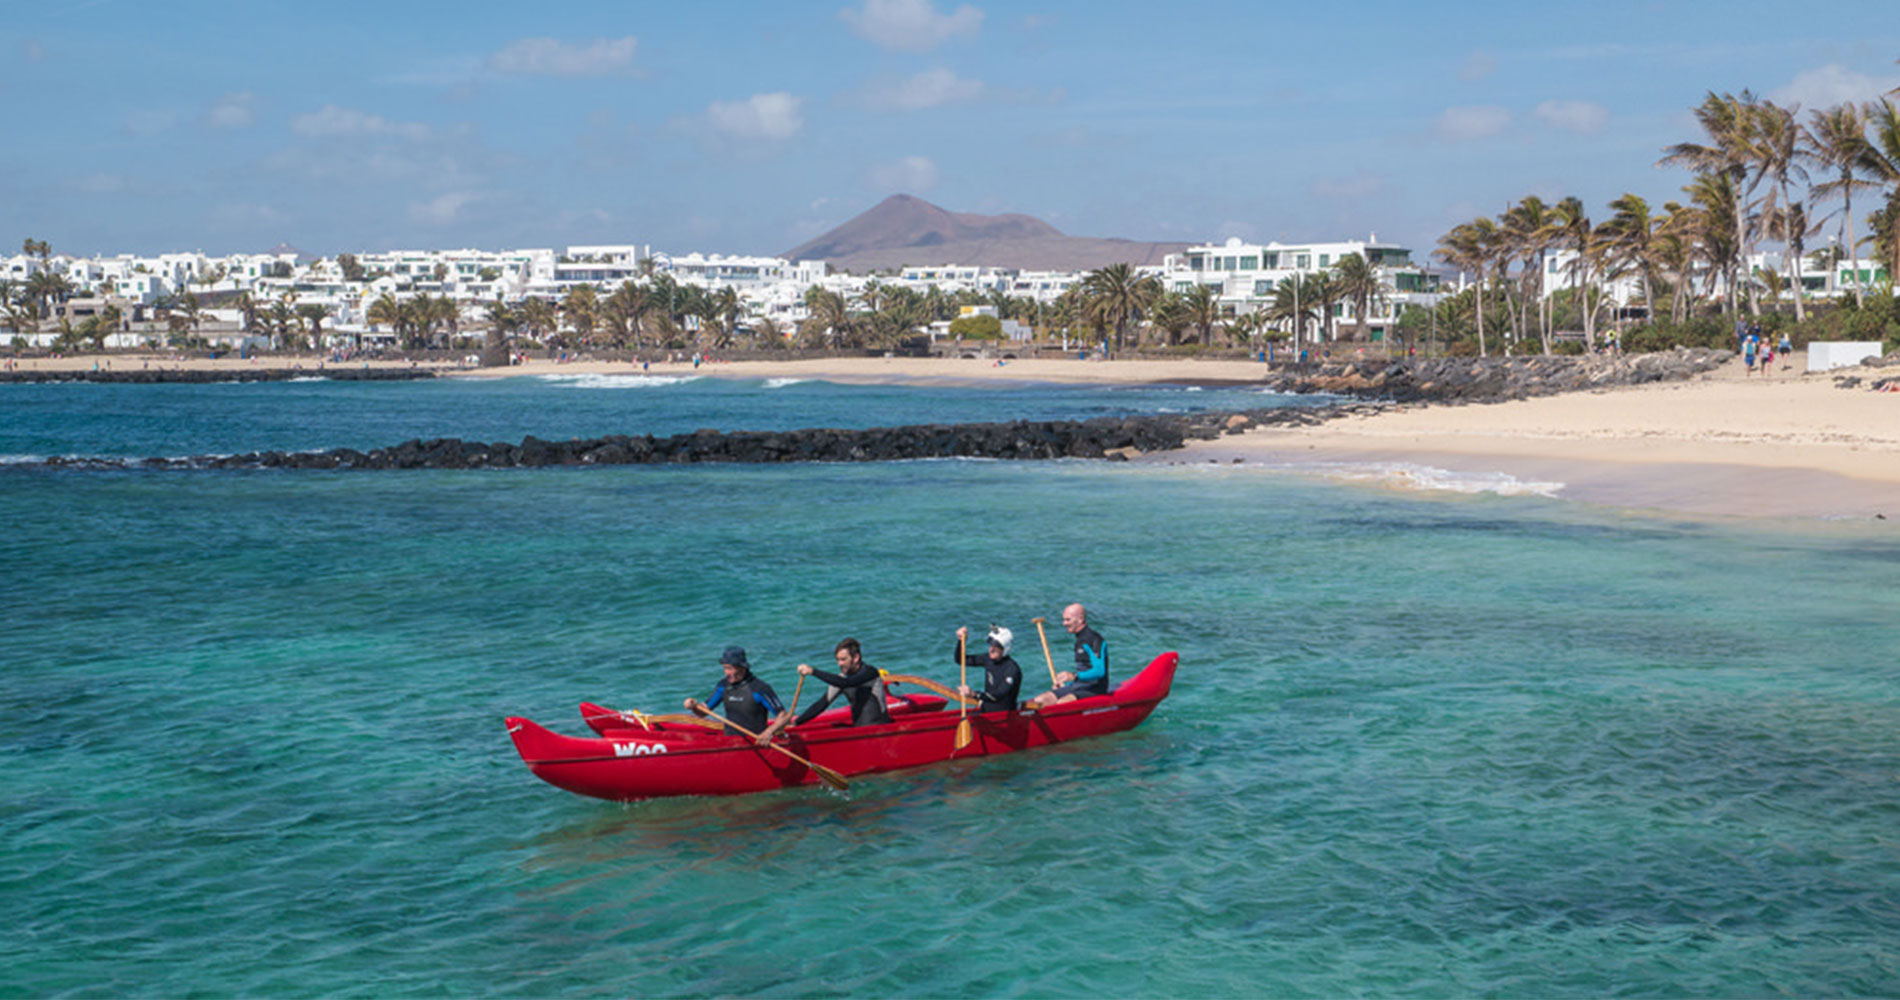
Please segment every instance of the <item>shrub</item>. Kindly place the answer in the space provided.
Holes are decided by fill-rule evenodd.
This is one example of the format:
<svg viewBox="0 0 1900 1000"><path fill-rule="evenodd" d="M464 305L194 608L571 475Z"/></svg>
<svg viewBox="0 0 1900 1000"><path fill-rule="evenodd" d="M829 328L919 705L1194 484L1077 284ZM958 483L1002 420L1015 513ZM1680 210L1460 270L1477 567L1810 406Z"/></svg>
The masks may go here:
<svg viewBox="0 0 1900 1000"><path fill-rule="evenodd" d="M951 322L949 330L953 336L966 339L989 340L1000 340L1002 336L1001 322L997 317L985 315L962 316Z"/></svg>

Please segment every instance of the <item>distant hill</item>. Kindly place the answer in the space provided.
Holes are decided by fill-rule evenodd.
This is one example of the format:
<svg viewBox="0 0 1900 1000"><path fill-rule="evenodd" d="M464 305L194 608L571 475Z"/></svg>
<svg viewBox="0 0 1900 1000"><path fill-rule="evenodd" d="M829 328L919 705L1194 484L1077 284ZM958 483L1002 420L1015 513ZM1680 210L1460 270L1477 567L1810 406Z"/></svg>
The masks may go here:
<svg viewBox="0 0 1900 1000"><path fill-rule="evenodd" d="M1155 243L1068 236L1041 220L1023 214L986 215L951 212L910 195L897 194L828 232L781 255L790 260L824 259L836 270L860 273L897 267L953 264L1055 270L1095 269L1112 263L1159 264L1164 255L1184 249L1186 243Z"/></svg>

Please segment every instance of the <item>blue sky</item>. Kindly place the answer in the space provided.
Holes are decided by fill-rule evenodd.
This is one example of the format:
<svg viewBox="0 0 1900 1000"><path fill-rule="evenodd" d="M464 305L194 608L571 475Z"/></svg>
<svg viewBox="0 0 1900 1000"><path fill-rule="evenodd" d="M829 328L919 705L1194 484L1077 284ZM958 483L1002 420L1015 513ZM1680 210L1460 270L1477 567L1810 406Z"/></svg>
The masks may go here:
<svg viewBox="0 0 1900 1000"><path fill-rule="evenodd" d="M954 0L851 0L847 3L483 4L47 0L15 4L0 25L0 100L8 126L0 151L0 248L39 237L61 252L259 251L285 241L309 252L641 242L669 252L780 253L902 190L956 211L1031 213L1074 235L1180 240L1382 238L1428 250L1448 227L1531 194L1582 197L1595 212L1626 190L1658 202L1676 196L1685 175L1653 166L1664 145L1698 136L1688 112L1707 91L1753 91L1813 107L1900 87L1900 21L1891 2L1779 3L1418 4L1414 3L959 3Z"/></svg>

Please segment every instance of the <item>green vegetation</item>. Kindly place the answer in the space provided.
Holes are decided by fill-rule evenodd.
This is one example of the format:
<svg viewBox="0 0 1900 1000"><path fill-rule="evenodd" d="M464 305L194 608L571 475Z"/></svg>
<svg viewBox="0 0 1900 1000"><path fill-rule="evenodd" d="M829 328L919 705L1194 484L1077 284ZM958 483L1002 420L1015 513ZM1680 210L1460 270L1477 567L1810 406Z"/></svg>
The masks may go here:
<svg viewBox="0 0 1900 1000"><path fill-rule="evenodd" d="M997 317L986 315L961 316L950 323L949 331L952 336L964 339L991 340L1001 340L1003 335L1001 321Z"/></svg>

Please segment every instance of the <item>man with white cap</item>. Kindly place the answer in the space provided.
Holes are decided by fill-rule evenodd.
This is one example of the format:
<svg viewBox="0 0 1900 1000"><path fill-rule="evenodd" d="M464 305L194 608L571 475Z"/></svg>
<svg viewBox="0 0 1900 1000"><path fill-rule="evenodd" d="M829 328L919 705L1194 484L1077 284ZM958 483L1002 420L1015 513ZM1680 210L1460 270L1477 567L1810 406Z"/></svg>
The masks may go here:
<svg viewBox="0 0 1900 1000"><path fill-rule="evenodd" d="M967 654L958 665L985 668L985 687L978 693L966 685L959 686L959 693L966 697L975 696L981 700L977 712L1007 711L1016 709L1023 673L1010 654L1014 636L1009 629L993 625L988 632L988 654ZM967 647L968 627L960 627L957 631L959 654Z"/></svg>

